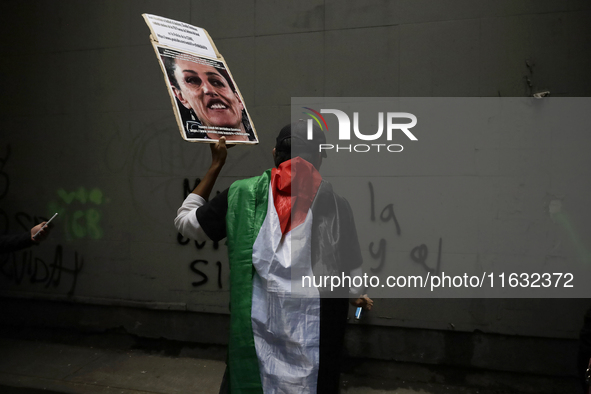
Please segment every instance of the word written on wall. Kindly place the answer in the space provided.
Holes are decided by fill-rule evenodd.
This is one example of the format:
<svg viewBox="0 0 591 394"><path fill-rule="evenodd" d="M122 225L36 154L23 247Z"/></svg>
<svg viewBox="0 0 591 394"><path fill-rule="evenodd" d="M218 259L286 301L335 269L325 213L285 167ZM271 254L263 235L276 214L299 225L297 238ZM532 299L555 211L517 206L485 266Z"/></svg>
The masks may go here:
<svg viewBox="0 0 591 394"><path fill-rule="evenodd" d="M410 260L420 265L425 271L433 274L437 274L441 272L442 239L440 237L439 242L437 259L435 267L431 267L426 263L429 256L429 250L426 244L422 244L414 247L410 253ZM369 268L372 273L380 273L383 269L386 262L386 257L387 243L386 239L381 238L377 247L374 247L374 241L370 242L368 249L371 257L378 261L378 266ZM385 223L392 222L397 236L401 236L402 230L395 213L394 208L394 203L389 203L380 211L379 220ZM370 202L370 222L376 222L376 217L375 194L372 182L368 182Z"/></svg>

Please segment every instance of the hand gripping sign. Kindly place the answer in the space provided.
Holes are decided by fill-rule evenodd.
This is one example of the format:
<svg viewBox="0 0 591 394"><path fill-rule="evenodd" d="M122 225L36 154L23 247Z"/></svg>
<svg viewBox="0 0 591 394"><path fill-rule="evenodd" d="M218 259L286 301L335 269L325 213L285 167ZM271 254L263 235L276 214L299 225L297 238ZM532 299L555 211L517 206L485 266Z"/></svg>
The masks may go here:
<svg viewBox="0 0 591 394"><path fill-rule="evenodd" d="M181 22L149 14L142 14L151 31L151 40L162 69L182 138L192 142L215 142L223 135L229 143L255 144L259 142L257 135L239 90L222 55L218 52L211 38L204 29Z"/></svg>

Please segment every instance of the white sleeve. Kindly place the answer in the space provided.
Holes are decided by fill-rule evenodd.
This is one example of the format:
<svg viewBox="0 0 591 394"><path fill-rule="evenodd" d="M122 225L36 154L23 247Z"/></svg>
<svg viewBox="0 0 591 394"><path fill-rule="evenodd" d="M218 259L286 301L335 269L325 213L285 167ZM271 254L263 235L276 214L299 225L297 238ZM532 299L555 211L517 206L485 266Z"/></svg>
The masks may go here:
<svg viewBox="0 0 591 394"><path fill-rule="evenodd" d="M209 239L209 238L201 227L196 215L196 211L207 202L204 198L196 194L190 193L185 200L177 212L177 216L174 221L176 229L185 237L202 242Z"/></svg>
<svg viewBox="0 0 591 394"><path fill-rule="evenodd" d="M362 283L360 287L351 286L349 290L349 298L357 299L358 298L362 295L365 289ZM352 270L351 269L350 275L352 280L352 284L354 282L353 278L359 276L357 277L361 277L363 276L363 272L362 267L359 267Z"/></svg>

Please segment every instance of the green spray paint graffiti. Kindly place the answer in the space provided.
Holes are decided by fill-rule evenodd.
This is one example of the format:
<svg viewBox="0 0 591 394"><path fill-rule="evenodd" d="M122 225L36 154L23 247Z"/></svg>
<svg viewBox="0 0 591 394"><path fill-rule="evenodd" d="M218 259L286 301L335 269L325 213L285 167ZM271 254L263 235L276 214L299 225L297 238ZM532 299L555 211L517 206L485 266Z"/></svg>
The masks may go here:
<svg viewBox="0 0 591 394"><path fill-rule="evenodd" d="M591 264L591 252L586 248L585 244L576 230L573 222L568 214L564 211L562 201L558 199L550 201L549 208L550 216L552 220L563 228L576 251L579 261L587 265Z"/></svg>
<svg viewBox="0 0 591 394"><path fill-rule="evenodd" d="M105 198L104 193L98 188L93 188L88 190L84 187L80 187L73 191L69 192L62 188L57 190L58 199L51 201L48 205L48 214L58 213L61 220L64 224L65 233L69 239L101 239L105 235L100 223L103 215L99 208L104 204L109 202L109 199Z"/></svg>
<svg viewBox="0 0 591 394"><path fill-rule="evenodd" d="M103 204L103 194L101 190L97 188L87 191L84 187L80 187L78 190L68 193L62 188L58 189L57 194L66 204L70 204L76 200L83 204L89 201L99 205Z"/></svg>
<svg viewBox="0 0 591 394"><path fill-rule="evenodd" d="M584 243L579 235L575 229L575 227L572 221L567 214L563 212L559 212L552 215L552 217L556 223L560 224L567 234L569 239L572 243L576 251L579 261L587 265L591 264L591 253L587 249Z"/></svg>

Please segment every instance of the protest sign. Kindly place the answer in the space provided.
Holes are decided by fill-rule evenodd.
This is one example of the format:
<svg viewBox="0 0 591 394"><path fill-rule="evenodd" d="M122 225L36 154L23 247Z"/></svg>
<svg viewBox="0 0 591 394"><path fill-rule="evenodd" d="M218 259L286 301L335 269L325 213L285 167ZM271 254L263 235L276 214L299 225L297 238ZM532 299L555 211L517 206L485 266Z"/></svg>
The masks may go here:
<svg viewBox="0 0 591 394"><path fill-rule="evenodd" d="M161 67L182 138L192 142L214 142L224 136L228 142L252 144L258 143L257 135L239 90L224 59L215 46L212 39L204 29L181 22L149 14L142 14L152 33L150 37Z"/></svg>

